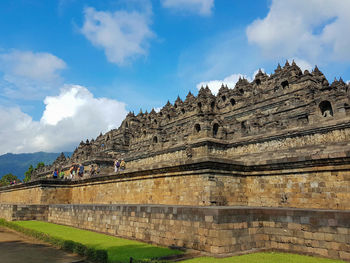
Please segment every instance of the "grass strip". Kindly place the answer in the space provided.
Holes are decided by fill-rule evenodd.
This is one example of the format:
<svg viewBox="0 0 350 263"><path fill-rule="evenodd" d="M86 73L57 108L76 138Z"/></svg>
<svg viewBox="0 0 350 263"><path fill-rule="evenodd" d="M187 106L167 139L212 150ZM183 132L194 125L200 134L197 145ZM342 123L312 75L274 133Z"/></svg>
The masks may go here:
<svg viewBox="0 0 350 263"><path fill-rule="evenodd" d="M27 228L12 222L7 221L3 219L0 219L0 225L14 230L22 233L26 235L43 241L49 243L66 251L76 253L87 258L90 261L98 263L108 263L108 255L106 250L102 249L98 249L91 247L89 247L81 243L72 241L73 240L67 240L62 238L50 236L50 235L37 230Z"/></svg>
<svg viewBox="0 0 350 263"><path fill-rule="evenodd" d="M214 263L212 262L219 263L282 263L280 262L287 263L344 263L344 261L340 260L329 259L309 256L288 253L272 252L262 252L258 253L254 253L245 255L223 258L201 257L183 261L180 262L187 263Z"/></svg>
<svg viewBox="0 0 350 263"><path fill-rule="evenodd" d="M84 254L88 257L90 252L85 250L75 243L83 244L83 246L97 250L102 250L107 252L108 258L108 262L125 262L129 263L130 257L132 257L134 263L139 263L150 262L154 263L159 262L157 259L173 255L181 254L184 252L163 247L160 247L138 241L125 239L103 234L67 226L59 225L51 223L39 221L16 221L12 222L7 222L21 227L25 229L38 231L45 236L49 236L55 239L66 240L65 246L68 247L74 246L73 252L80 253L80 251L84 250Z"/></svg>

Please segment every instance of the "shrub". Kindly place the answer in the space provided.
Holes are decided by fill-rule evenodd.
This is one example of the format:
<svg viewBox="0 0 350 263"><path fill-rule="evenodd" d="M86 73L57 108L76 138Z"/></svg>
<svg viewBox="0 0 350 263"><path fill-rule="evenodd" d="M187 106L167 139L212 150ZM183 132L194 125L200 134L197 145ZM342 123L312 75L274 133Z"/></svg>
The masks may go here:
<svg viewBox="0 0 350 263"><path fill-rule="evenodd" d="M85 256L87 248L86 246L80 243L74 242L74 245L73 252L78 254L82 256Z"/></svg>
<svg viewBox="0 0 350 263"><path fill-rule="evenodd" d="M135 263L167 263L167 261L165 261L154 259L133 259L132 262Z"/></svg>
<svg viewBox="0 0 350 263"><path fill-rule="evenodd" d="M66 251L73 252L74 248L75 242L74 242L70 240L65 240L64 239L62 248Z"/></svg>
<svg viewBox="0 0 350 263"><path fill-rule="evenodd" d="M106 263L108 259L108 255L106 250L96 250L96 254L95 261L101 263Z"/></svg>
<svg viewBox="0 0 350 263"><path fill-rule="evenodd" d="M96 257L96 250L92 248L88 247L86 251L86 252L85 256L90 260L95 261Z"/></svg>

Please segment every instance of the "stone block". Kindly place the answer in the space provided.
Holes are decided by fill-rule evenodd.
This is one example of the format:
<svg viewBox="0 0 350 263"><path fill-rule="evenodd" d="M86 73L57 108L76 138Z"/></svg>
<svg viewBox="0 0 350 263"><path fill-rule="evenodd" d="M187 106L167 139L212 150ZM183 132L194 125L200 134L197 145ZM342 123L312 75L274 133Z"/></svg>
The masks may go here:
<svg viewBox="0 0 350 263"><path fill-rule="evenodd" d="M214 221L213 216L205 216L205 222L213 223L212 222Z"/></svg>
<svg viewBox="0 0 350 263"><path fill-rule="evenodd" d="M339 234L344 234L345 235L349 234L349 229L348 228L340 227L339 227L338 226L337 231Z"/></svg>
<svg viewBox="0 0 350 263"><path fill-rule="evenodd" d="M345 260L350 260L350 253L349 252L339 251L339 255L340 259Z"/></svg>

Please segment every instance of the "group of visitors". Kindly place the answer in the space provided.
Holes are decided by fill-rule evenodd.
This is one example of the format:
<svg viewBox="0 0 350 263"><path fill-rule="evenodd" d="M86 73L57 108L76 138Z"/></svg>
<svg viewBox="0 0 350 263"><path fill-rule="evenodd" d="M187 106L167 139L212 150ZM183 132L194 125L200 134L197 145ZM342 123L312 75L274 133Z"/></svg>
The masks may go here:
<svg viewBox="0 0 350 263"><path fill-rule="evenodd" d="M53 179L71 179L69 180L75 179L79 179L83 178L85 172L86 175L88 173L83 170L85 169L83 164L73 163L69 170L69 175L65 176L64 170L60 169L55 169L52 175ZM114 170L116 173L120 171L124 171L126 168L126 162L122 159L116 159L114 163ZM99 174L100 173L100 169L99 165L95 164L91 164L90 169L90 171L88 171L89 176L95 176Z"/></svg>
<svg viewBox="0 0 350 263"><path fill-rule="evenodd" d="M120 171L124 171L126 168L126 164L124 160L125 159L121 159L121 160L120 162L117 158L114 163L114 170L116 173Z"/></svg>
<svg viewBox="0 0 350 263"><path fill-rule="evenodd" d="M84 175L84 165L80 164L78 164L74 163L71 167L69 171L70 172L69 179L77 178L75 177L78 176L78 178L82 178Z"/></svg>
<svg viewBox="0 0 350 263"><path fill-rule="evenodd" d="M60 169L58 169L56 168L53 173L53 179L58 179L56 178L63 179L64 179L64 172Z"/></svg>
<svg viewBox="0 0 350 263"><path fill-rule="evenodd" d="M84 175L84 166L83 164L79 164L75 163L70 167L69 171L69 175L67 176L65 176L65 174L63 170L59 169L55 169L52 176L54 180L55 179L79 179L83 177ZM96 164L91 164L91 167L89 173L90 176L98 175L100 173L100 169L98 165Z"/></svg>

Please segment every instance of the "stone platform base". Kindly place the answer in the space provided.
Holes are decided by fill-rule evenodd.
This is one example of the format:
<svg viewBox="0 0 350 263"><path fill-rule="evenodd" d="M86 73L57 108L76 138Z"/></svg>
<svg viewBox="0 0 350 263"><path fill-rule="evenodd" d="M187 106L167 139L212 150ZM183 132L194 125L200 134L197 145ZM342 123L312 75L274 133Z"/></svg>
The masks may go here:
<svg viewBox="0 0 350 263"><path fill-rule="evenodd" d="M162 205L75 205L59 204L57 205L46 205L47 209L42 206L28 205L27 211L37 211L30 214L37 215L37 219L46 221L46 217L38 215L41 210L44 214L48 212L47 221L54 223L72 226L139 240L165 246L176 246L194 249L209 253L218 255L264 249L287 251L310 254L337 259L350 260L350 211L309 209L281 208L229 207L172 206ZM27 220L19 213L12 213L12 218L8 216L10 210L18 205L0 205L0 216L9 220Z"/></svg>
<svg viewBox="0 0 350 263"><path fill-rule="evenodd" d="M28 220L32 220L47 221L48 217L49 206L47 205L33 205L13 204L0 204L0 218L10 221Z"/></svg>

